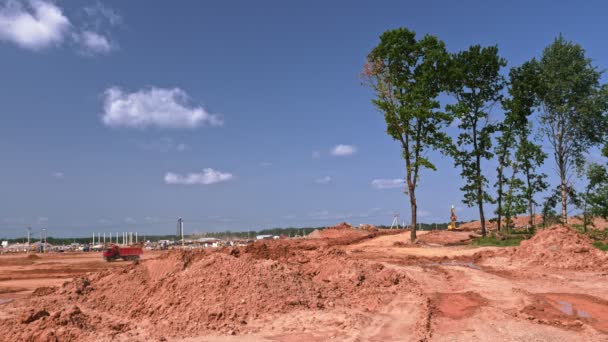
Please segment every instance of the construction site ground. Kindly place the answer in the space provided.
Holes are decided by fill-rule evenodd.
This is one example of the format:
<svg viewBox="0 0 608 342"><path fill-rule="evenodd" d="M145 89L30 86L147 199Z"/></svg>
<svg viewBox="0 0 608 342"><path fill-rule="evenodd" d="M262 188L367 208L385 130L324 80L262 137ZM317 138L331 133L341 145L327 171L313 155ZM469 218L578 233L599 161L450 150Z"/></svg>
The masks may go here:
<svg viewBox="0 0 608 342"><path fill-rule="evenodd" d="M608 341L608 264L605 252L594 249L587 240L568 228L554 227L538 234L518 247L475 247L468 244L470 238L466 232L419 232L419 243L409 243L409 232L344 230L318 234L315 239L260 241L246 247L199 251L147 252L140 263L125 262L105 263L98 253L39 255L0 255L0 335L26 341L84 340L115 341L357 341Z"/></svg>

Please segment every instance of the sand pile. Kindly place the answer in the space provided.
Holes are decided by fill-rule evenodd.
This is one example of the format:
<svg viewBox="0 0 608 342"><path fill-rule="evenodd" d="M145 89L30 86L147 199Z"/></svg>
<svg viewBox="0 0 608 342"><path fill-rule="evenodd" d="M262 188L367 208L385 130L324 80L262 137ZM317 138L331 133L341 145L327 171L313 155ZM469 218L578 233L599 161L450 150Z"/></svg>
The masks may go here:
<svg viewBox="0 0 608 342"><path fill-rule="evenodd" d="M523 241L519 247L515 249L512 256L514 263L525 265L540 265L554 268L569 269L608 269L608 253L602 251L594 247L590 239L567 226L554 226L537 232L531 239Z"/></svg>
<svg viewBox="0 0 608 342"><path fill-rule="evenodd" d="M293 251L281 244L270 241L239 249L226 249L220 252L178 251L119 270L108 270L69 282L55 291L7 305L11 318L0 320L0 334L22 340L95 340L128 339L145 340L154 338L200 336L206 334L241 334L256 331L256 322L272 320L273 315L302 311L317 311L338 310L355 318L357 311L375 311L387 303L398 291L406 291L412 288L412 281L402 273L370 262L349 259L344 251L333 247L312 248L304 243L295 247Z"/></svg>

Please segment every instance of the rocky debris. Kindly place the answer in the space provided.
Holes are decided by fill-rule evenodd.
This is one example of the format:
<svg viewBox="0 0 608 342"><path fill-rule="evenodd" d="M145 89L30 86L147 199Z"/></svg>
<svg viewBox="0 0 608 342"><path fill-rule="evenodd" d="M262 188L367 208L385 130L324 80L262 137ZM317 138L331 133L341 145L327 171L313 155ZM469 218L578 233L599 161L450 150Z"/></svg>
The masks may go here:
<svg viewBox="0 0 608 342"><path fill-rule="evenodd" d="M45 317L49 316L49 312L44 309L40 310L37 311L32 309L27 312L22 316L21 323L26 324L28 324L38 320L44 317Z"/></svg>

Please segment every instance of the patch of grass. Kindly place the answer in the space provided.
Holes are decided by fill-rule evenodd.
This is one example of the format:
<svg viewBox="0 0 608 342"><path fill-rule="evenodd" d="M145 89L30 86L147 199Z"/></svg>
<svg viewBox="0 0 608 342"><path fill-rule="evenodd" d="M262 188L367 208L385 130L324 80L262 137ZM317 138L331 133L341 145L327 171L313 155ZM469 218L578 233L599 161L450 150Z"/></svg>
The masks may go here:
<svg viewBox="0 0 608 342"><path fill-rule="evenodd" d="M534 235L536 232L536 228L534 227L530 227L532 228L524 229L509 229L508 232L509 234L526 235Z"/></svg>
<svg viewBox="0 0 608 342"><path fill-rule="evenodd" d="M608 242L602 243L604 242L597 241L593 243L594 246L599 249L603 251L608 251Z"/></svg>
<svg viewBox="0 0 608 342"><path fill-rule="evenodd" d="M489 236L485 237L478 238L473 240L472 244L478 246L495 246L502 247L515 246L519 246L524 237L516 236L505 238L499 238L495 236Z"/></svg>

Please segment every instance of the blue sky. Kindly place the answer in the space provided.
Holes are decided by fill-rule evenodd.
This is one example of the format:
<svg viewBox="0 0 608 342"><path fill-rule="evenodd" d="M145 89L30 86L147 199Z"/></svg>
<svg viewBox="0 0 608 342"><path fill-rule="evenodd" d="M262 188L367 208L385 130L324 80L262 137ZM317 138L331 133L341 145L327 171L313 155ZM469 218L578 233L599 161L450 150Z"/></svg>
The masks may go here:
<svg viewBox="0 0 608 342"><path fill-rule="evenodd" d="M497 45L511 68L538 54L560 33L582 45L600 68L608 67L608 49L604 35L608 30L605 1L588 1L583 5L568 1L331 1L288 2L284 1L161 2L137 1L39 1L0 1L0 159L0 237L23 235L25 227L46 228L54 236L89 236L93 232L137 231L149 234L174 233L177 217L184 217L186 232L258 229L277 226L321 226L340 222L390 224L394 210L409 219L409 203L400 188L378 189L378 179L390 180L404 177L399 145L386 136L383 117L372 107L370 90L362 87L358 76L366 57L384 30L404 26L420 34L437 34L454 53L472 44ZM450 204L456 204L460 220L476 219L477 211L461 204L460 177L451 160L431 153L440 171L423 173L418 194L421 222L448 221ZM556 185L550 159L546 171Z"/></svg>

